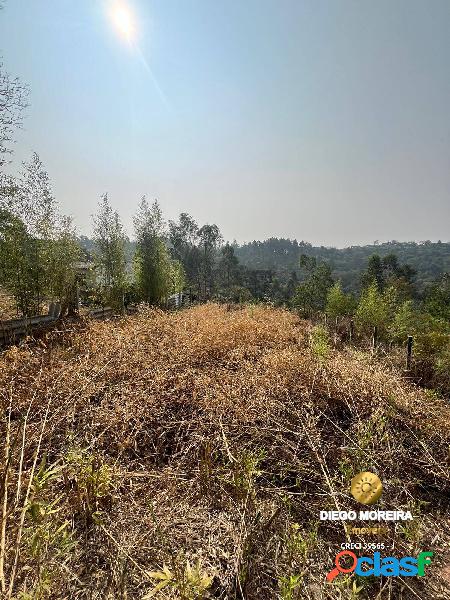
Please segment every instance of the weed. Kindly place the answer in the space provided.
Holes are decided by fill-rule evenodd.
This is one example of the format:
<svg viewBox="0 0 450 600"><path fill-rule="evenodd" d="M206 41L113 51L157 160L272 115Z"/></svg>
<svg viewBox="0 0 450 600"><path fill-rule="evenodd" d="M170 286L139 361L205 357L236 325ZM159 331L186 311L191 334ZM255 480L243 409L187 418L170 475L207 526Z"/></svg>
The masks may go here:
<svg viewBox="0 0 450 600"><path fill-rule="evenodd" d="M155 596L162 590L167 587L172 587L177 591L181 600L202 600L211 586L213 578L203 570L199 559L193 568L188 560L184 569L173 569L172 571L164 564L162 571L155 571L148 573L149 577L159 582L150 592L146 594L142 600L147 600Z"/></svg>
<svg viewBox="0 0 450 600"><path fill-rule="evenodd" d="M300 574L294 574L296 575L283 576L278 579L278 583L280 590L281 600L294 600L295 597L294 592L301 586L303 576Z"/></svg>
<svg viewBox="0 0 450 600"><path fill-rule="evenodd" d="M74 449L67 453L64 463L64 475L67 486L75 488L75 512L83 517L86 527L96 523L100 525L104 507L111 503L111 496L113 480L112 471L108 465L102 464L98 458L86 450Z"/></svg>
<svg viewBox="0 0 450 600"><path fill-rule="evenodd" d="M321 326L314 326L310 334L310 346L312 351L314 355L318 360L320 364L324 363L328 357L331 351L331 345L329 333L325 327Z"/></svg>

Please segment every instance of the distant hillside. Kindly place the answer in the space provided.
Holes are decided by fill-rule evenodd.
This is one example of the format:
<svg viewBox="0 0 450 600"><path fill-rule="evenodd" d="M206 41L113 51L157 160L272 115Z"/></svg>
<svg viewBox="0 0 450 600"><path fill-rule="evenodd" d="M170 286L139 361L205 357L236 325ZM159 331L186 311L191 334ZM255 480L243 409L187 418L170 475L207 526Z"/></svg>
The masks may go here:
<svg viewBox="0 0 450 600"><path fill-rule="evenodd" d="M401 242L393 241L384 243L362 246L353 246L341 249L313 246L309 243L286 239L271 238L264 241L255 241L235 248L236 254L242 264L250 268L259 269L271 269L277 271L299 271L299 258L301 254L306 254L329 262L333 268L334 276L342 280L344 287L348 289L357 289L359 282L359 275L366 266L367 260L373 253L382 256L394 253L398 258L400 263L407 263L417 270L417 279L418 287L422 288L442 273L450 271L450 243L440 242Z"/></svg>

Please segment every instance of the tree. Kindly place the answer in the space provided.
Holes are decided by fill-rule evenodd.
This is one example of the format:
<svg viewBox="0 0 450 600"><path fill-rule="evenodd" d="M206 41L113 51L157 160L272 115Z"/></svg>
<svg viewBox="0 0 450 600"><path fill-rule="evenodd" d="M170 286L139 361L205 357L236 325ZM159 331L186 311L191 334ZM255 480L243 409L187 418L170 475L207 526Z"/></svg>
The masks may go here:
<svg viewBox="0 0 450 600"><path fill-rule="evenodd" d="M225 289L229 290L231 286L238 284L239 272L239 262L235 254L234 248L227 242L222 248L220 252L220 258L218 268L220 280L222 285Z"/></svg>
<svg viewBox="0 0 450 600"><path fill-rule="evenodd" d="M60 215L57 203L53 196L49 177L38 155L34 153L29 163L23 163L23 168L18 178L2 176L0 191L0 207L8 234L4 239L4 246L7 238L14 247L12 251L4 256L14 280L13 291L19 310L26 314L38 314L45 299L56 299L66 305L74 291L75 263L78 257L78 246L69 219ZM9 286L13 282L9 276ZM13 275L17 270L17 278Z"/></svg>
<svg viewBox="0 0 450 600"><path fill-rule="evenodd" d="M134 218L134 224L136 239L135 271L137 286L142 298L150 304L157 304L166 300L175 286L179 287L181 280L181 270L179 266L175 267L171 260L163 238L164 224L160 208L156 200L149 206L145 197L143 197L139 206L138 212Z"/></svg>
<svg viewBox="0 0 450 600"><path fill-rule="evenodd" d="M182 292L185 286L186 282L185 272L184 271L183 266L180 261L172 260L170 268L170 294L178 294Z"/></svg>
<svg viewBox="0 0 450 600"><path fill-rule="evenodd" d="M328 291L325 312L329 318L334 319L337 317L347 316L352 314L355 308L355 302L352 295L344 293L341 286L341 282L337 281Z"/></svg>
<svg viewBox="0 0 450 600"><path fill-rule="evenodd" d="M381 292L384 289L385 281L383 269L383 262L381 258L378 254L374 254L369 257L367 269L362 273L361 278L361 284L363 289L370 287L374 282L379 292Z"/></svg>
<svg viewBox="0 0 450 600"><path fill-rule="evenodd" d="M197 288L200 294L201 284L200 278L201 260L201 253L198 247L199 235L199 229L197 224L191 216L186 213L181 213L178 223L169 220L169 241L172 258L181 262L186 278L186 286L191 290Z"/></svg>
<svg viewBox="0 0 450 600"><path fill-rule="evenodd" d="M391 339L397 342L405 342L408 335L415 335L421 328L421 316L415 308L412 300L406 300L400 304L395 312L392 322L389 327L389 332Z"/></svg>
<svg viewBox="0 0 450 600"><path fill-rule="evenodd" d="M216 224L211 225L207 224L202 227L199 231L199 242L201 254L200 275L201 275L202 289L201 291L204 299L211 297L213 295L215 286L215 265L217 250L222 240L219 228Z"/></svg>
<svg viewBox="0 0 450 600"><path fill-rule="evenodd" d="M405 299L412 296L414 292L414 279L417 271L407 264L400 265L397 255L390 253L381 258L377 253L369 257L367 269L362 274L361 279L362 289L366 288L374 282L375 282L379 291L382 291L388 287L394 287L397 291L399 296Z"/></svg>
<svg viewBox="0 0 450 600"><path fill-rule="evenodd" d="M12 153L11 145L13 140L14 131L22 125L23 116L24 112L28 105L28 101L29 89L17 78L11 77L5 70L2 62L0 62L0 166L4 165L7 161L7 156Z"/></svg>
<svg viewBox="0 0 450 600"><path fill-rule="evenodd" d="M80 258L81 254L81 250L76 237L76 233L73 227L71 218L64 216L60 216L55 224L48 253L49 278L48 291L53 298L60 302L62 307L61 314L65 314L66 309L73 307L76 302L77 286L77 278L76 263Z"/></svg>
<svg viewBox="0 0 450 600"><path fill-rule="evenodd" d="M376 280L371 285L362 292L358 306L355 315L355 323L358 330L364 335L369 335L373 332L373 328L376 326L380 337L386 333L393 318L396 297L394 288L390 288L383 293L379 291Z"/></svg>
<svg viewBox="0 0 450 600"><path fill-rule="evenodd" d="M95 259L99 273L104 299L116 308L123 309L123 296L126 284L125 237L118 213L111 208L107 194L104 194L100 200L97 214L94 219Z"/></svg>
<svg viewBox="0 0 450 600"><path fill-rule="evenodd" d="M444 273L432 283L426 291L425 296L424 307L432 316L444 319L450 322L450 273Z"/></svg>
<svg viewBox="0 0 450 600"><path fill-rule="evenodd" d="M5 209L0 209L0 284L14 297L18 311L27 316L37 313L35 288L36 274L36 264L34 258L36 254L35 246L37 241L28 234L26 226L21 219Z"/></svg>
<svg viewBox="0 0 450 600"><path fill-rule="evenodd" d="M295 291L298 286L298 277L296 272L292 271L288 280L285 287L284 294L285 301L288 303L291 301L295 293Z"/></svg>
<svg viewBox="0 0 450 600"><path fill-rule="evenodd" d="M305 316L309 316L313 313L319 311L323 311L325 307L329 288L333 285L333 280L331 276L331 267L326 263L317 263L316 259L302 254L300 261L300 266L307 272L307 279L298 286L292 303L303 312Z"/></svg>

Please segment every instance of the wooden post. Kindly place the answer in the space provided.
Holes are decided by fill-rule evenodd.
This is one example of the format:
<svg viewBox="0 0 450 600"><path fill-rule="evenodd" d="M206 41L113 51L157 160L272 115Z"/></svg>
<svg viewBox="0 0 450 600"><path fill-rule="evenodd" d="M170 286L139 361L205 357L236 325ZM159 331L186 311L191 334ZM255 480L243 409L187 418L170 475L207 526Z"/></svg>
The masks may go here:
<svg viewBox="0 0 450 600"><path fill-rule="evenodd" d="M408 337L407 344L407 352L406 369L409 371L411 369L412 349L413 342L413 338L410 334Z"/></svg>
<svg viewBox="0 0 450 600"><path fill-rule="evenodd" d="M373 329L372 346L372 352L374 352L377 346L378 331L378 327L376 326L375 325Z"/></svg>
<svg viewBox="0 0 450 600"><path fill-rule="evenodd" d="M350 320L349 331L349 341L352 342L354 335L354 320L352 319Z"/></svg>

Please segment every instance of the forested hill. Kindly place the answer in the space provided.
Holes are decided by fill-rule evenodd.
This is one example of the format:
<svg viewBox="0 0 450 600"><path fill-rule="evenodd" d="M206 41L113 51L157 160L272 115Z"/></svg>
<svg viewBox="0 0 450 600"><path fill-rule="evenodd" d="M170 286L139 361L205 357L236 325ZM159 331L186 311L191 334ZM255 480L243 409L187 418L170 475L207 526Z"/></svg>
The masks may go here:
<svg viewBox="0 0 450 600"><path fill-rule="evenodd" d="M368 257L374 254L378 254L382 257L390 254L395 254L401 264L407 263L417 271L417 284L421 287L431 282L443 272L450 272L450 242L400 242L394 241L363 246L353 246L342 249L323 247L315 247L308 243L287 239L271 238L264 241L255 241L235 248L236 255L242 264L252 269L271 269L277 271L299 271L299 258L301 254L312 256L330 263L335 277L341 279L344 287L348 289L354 289L358 286L360 274L366 267Z"/></svg>

